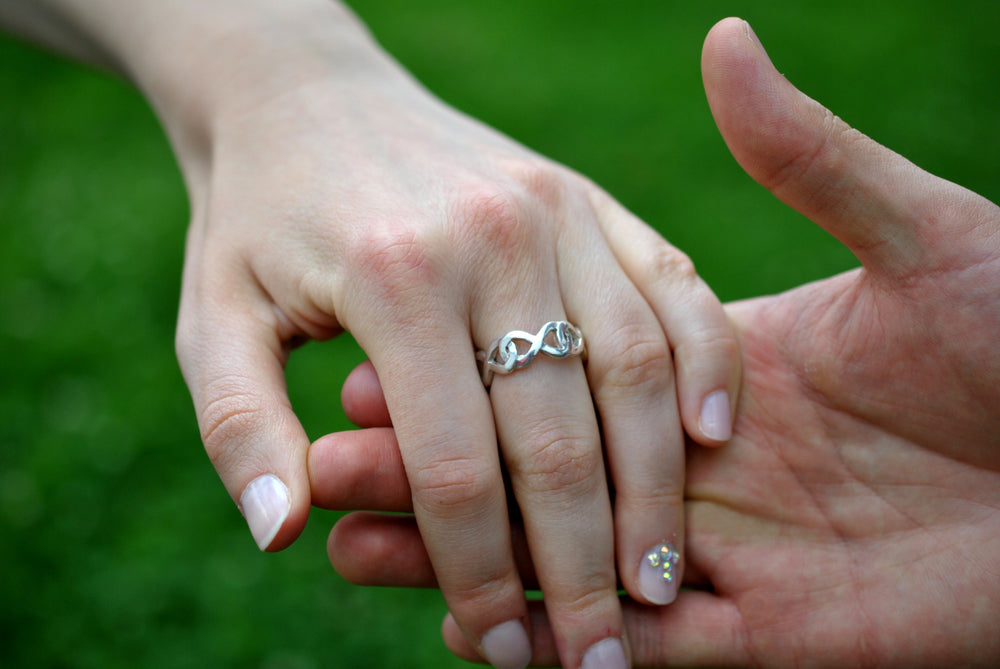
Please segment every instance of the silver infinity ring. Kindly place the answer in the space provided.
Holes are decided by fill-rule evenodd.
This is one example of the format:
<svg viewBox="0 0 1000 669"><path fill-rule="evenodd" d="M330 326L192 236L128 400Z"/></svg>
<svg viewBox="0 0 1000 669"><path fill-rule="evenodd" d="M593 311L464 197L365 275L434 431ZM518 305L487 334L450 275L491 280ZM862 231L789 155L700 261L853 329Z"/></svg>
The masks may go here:
<svg viewBox="0 0 1000 669"><path fill-rule="evenodd" d="M540 352L558 359L585 354L585 342L580 329L566 321L552 321L547 323L535 334L516 330L494 340L486 351L477 351L476 358L480 365L482 381L487 388L491 385L494 374L505 375L528 366ZM518 348L518 343L527 344L528 348L522 354Z"/></svg>

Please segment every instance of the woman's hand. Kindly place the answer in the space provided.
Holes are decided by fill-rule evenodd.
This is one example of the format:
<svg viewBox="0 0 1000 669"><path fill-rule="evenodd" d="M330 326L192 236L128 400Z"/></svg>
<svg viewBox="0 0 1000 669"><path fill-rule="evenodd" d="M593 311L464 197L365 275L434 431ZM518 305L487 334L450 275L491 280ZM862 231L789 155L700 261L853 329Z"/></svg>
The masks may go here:
<svg viewBox="0 0 1000 669"><path fill-rule="evenodd" d="M692 449L688 471L688 584L675 605L661 610L626 602L625 617L635 663L641 666L848 666L995 666L1000 659L996 623L1000 610L1000 414L1000 208L965 189L932 176L843 123L780 76L745 23L730 18L714 28L706 41L702 65L709 101L723 135L740 164L775 195L831 232L853 250L865 267L775 296L729 306L743 345L744 379L732 441L722 450ZM388 428L316 442L310 457L315 482L324 489L350 492L368 488L378 494L324 500L333 506L393 510L405 505L407 483ZM390 585L433 585L418 532L397 517L351 514L334 529L329 547L336 567L357 582ZM346 387L354 415L368 424L386 423L371 370L361 369ZM557 657L550 623L538 608L534 612L534 662L548 667ZM465 658L477 655L448 621L443 632L450 646ZM521 563L527 582L532 565Z"/></svg>
<svg viewBox="0 0 1000 669"><path fill-rule="evenodd" d="M343 62L313 71L303 67L239 103L231 98L210 124L204 152L193 170L193 212L178 333L178 353L195 401L206 446L229 490L238 498L262 549L286 545L300 529L311 497L305 458L308 441L286 399L281 373L290 345L302 338L326 339L346 330L354 336L378 370L412 492L413 507L439 583L456 623L477 650L497 666L522 666L530 657L525 594L515 565L502 472L506 466L562 658L567 667L626 660L621 613L616 591L616 558L628 591L652 605L673 601L682 566L667 580L662 565L643 566L647 552L663 545L680 554L683 540L682 503L684 460L682 422L699 442L718 445L729 437L731 397L738 383L736 342L720 306L685 258L588 181L441 104L373 48L362 65L345 75ZM495 379L488 393L477 370L475 353L512 329L535 333L546 321L575 323L585 336L588 360L540 358L529 367ZM605 450L617 492L614 525L604 465Z"/></svg>
<svg viewBox="0 0 1000 669"><path fill-rule="evenodd" d="M727 441L739 373L735 337L719 304L686 259L591 183L438 102L384 54L345 8L326 0L177 1L52 0L48 3L6 3L0 15L25 33L126 74L146 92L171 138L189 189L192 208L177 338L179 360L192 393L206 449L262 549L277 550L293 541L305 522L311 498L331 494L321 485L311 489L306 460L309 441L287 399L282 368L292 347L305 338L326 339L348 330L366 351L381 378L429 559L455 620L473 647L500 667L528 662L527 607L510 540L503 468L508 472L562 659L567 666L626 663L627 647L616 589L616 559L627 591L641 601L661 605L674 599L682 565L651 564L646 553L663 548L667 557L682 553L683 428L701 444ZM475 353L510 331L536 332L550 321L570 321L582 331L589 358L540 359L484 388ZM607 478L617 486L614 525Z"/></svg>

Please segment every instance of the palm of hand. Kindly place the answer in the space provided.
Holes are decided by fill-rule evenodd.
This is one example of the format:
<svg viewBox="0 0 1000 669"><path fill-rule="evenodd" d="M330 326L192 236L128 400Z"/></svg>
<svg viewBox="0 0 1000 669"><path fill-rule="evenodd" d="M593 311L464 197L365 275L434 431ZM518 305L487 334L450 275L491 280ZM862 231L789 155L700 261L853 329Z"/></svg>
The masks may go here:
<svg viewBox="0 0 1000 669"><path fill-rule="evenodd" d="M1000 325L1000 310L992 297L1000 287L1000 250L992 257L964 254L975 261L915 279L893 281L861 269L779 295L728 306L743 341L744 381L733 439L722 449L690 448L686 495L688 512L687 589L669 608L627 604L625 611L634 666L841 666L857 664L884 666L996 665L1000 650L994 622L1000 618L1000 357L988 353ZM434 582L417 533L363 514L331 536L331 556L359 583L426 586ZM362 451L322 467L348 498L361 480L378 488L377 500L352 500L373 508L405 510L408 490L387 432L374 432ZM535 622L535 661L546 666L556 658L544 612L538 610ZM456 653L471 660L477 657L454 627L445 623L445 640ZM1000 210L979 198L974 206L1000 224ZM375 451L393 464L380 473L369 465Z"/></svg>
<svg viewBox="0 0 1000 669"><path fill-rule="evenodd" d="M771 297L729 305L743 348L744 378L732 440L720 450L690 448L687 472L687 582L704 587L684 591L670 607L628 606L625 611L632 659L635 666L806 665L997 665L1000 657L1000 421L1000 357L994 349L1000 330L1000 208L964 189L939 180L847 127L778 74L745 24L729 18L712 29L703 56L706 90L718 125L738 162L778 197L838 237L862 260L864 268ZM363 516L331 537L331 554L360 582L402 585L432 583L415 531L389 533ZM372 508L405 509L406 487L399 473L379 478L390 483ZM555 662L551 633L541 611L535 611L535 662ZM407 568L367 560L388 537L404 548ZM443 635L453 651L472 660L477 654L446 621ZM354 541L367 526L375 542Z"/></svg>
<svg viewBox="0 0 1000 669"><path fill-rule="evenodd" d="M690 592L686 604L653 616L638 610L631 632L638 663L678 662L727 664L890 665L995 664L1000 654L995 628L1000 612L1000 358L994 350L1000 327L1000 244L1000 209L984 199L927 173L851 129L780 76L747 25L727 19L711 31L702 56L708 102L729 148L745 170L782 200L835 235L856 253L864 268L771 297L730 305L744 351L744 384L733 441L719 451L692 449L688 467L689 567L712 586L713 593Z"/></svg>
<svg viewBox="0 0 1000 669"><path fill-rule="evenodd" d="M717 596L732 606L740 621L732 650L745 663L761 658L781 664L868 660L880 663L939 664L958 658L997 658L1000 639L988 628L1000 615L1000 356L990 353L1000 316L994 295L1000 287L1000 259L984 256L976 261L889 286L862 269L777 296L734 305L733 313L744 336L745 384L735 437L724 450L693 450L688 471L691 563L709 578Z"/></svg>

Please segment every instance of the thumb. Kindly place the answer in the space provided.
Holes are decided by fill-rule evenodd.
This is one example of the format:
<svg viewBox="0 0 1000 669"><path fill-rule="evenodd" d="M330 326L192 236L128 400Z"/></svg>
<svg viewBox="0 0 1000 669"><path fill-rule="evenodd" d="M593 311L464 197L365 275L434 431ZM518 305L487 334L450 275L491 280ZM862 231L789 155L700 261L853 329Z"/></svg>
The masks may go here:
<svg viewBox="0 0 1000 669"><path fill-rule="evenodd" d="M203 309L183 304L177 335L177 352L183 373L192 395L204 445L223 483L243 513L255 542L261 550L278 550L292 543L306 524L311 499L307 465L308 437L292 410L285 387L284 372L284 352L274 328L256 318L243 316L235 309Z"/></svg>
<svg viewBox="0 0 1000 669"><path fill-rule="evenodd" d="M708 100L719 129L736 160L756 180L784 202L824 228L849 247L870 272L897 279L947 266L973 243L968 224L983 218L982 200L961 188L927 173L895 153L857 131L797 89L776 70L750 26L740 19L730 18L717 23L707 36L702 53L702 72Z"/></svg>

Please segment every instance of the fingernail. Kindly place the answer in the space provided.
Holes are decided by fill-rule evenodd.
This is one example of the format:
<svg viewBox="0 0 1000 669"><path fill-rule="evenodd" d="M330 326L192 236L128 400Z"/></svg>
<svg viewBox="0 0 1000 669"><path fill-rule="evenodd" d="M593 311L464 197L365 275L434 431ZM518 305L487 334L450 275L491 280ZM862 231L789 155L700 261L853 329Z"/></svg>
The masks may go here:
<svg viewBox="0 0 1000 669"><path fill-rule="evenodd" d="M766 50L761 42L748 22L744 20L743 22L745 33L749 41L762 53L770 60Z"/></svg>
<svg viewBox="0 0 1000 669"><path fill-rule="evenodd" d="M731 410L728 393L724 390L718 390L710 394L704 399L699 420L699 426L705 436L718 441L727 441L732 437Z"/></svg>
<svg viewBox="0 0 1000 669"><path fill-rule="evenodd" d="M511 620L500 624L489 630L482 638L482 649L486 660L497 669L522 669L527 666L531 659L531 645L523 625L519 620Z"/></svg>
<svg viewBox="0 0 1000 669"><path fill-rule="evenodd" d="M679 572L677 565L680 559L679 553L668 543L661 543L644 553L639 569L639 588L641 593L649 602L659 605L669 604L676 598L679 585Z"/></svg>
<svg viewBox="0 0 1000 669"><path fill-rule="evenodd" d="M617 638L607 638L592 645L585 653L582 660L581 669L628 669L628 664L622 642Z"/></svg>
<svg viewBox="0 0 1000 669"><path fill-rule="evenodd" d="M272 474L266 474L258 477L247 485L240 498L240 508L249 526L252 535L260 550L266 550L273 540L290 511L290 497L288 489L280 479Z"/></svg>

